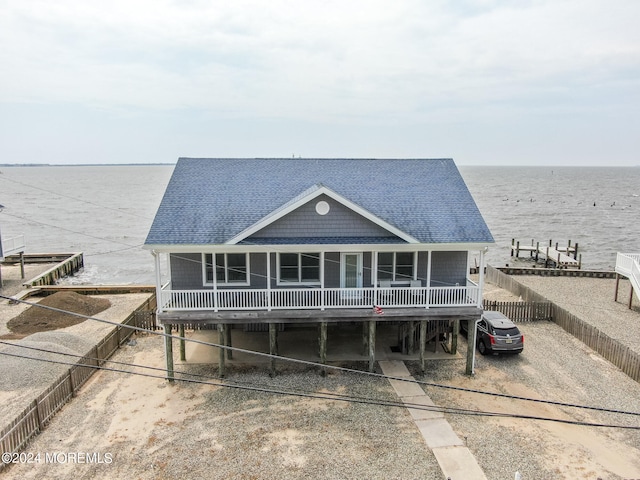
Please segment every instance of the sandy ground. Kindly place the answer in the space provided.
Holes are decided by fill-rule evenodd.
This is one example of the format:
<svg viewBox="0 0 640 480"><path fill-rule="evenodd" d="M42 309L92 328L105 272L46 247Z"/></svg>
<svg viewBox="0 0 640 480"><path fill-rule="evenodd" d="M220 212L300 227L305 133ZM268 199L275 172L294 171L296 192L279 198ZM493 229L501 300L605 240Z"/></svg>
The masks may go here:
<svg viewBox="0 0 640 480"><path fill-rule="evenodd" d="M208 384L168 383L162 379L106 371L97 373L26 449L32 461L15 464L2 473L4 478L142 478L265 478L442 478L435 458L423 441L406 409L268 394L220 387L215 365L180 364L174 343L176 369L206 375ZM464 376L466 342L462 338L459 356L448 360L429 360L426 376L417 375L417 362L407 362L415 377L432 383L521 396L640 412L640 385L552 323L522 324L526 339L524 353L518 356L477 356L476 377ZM524 479L640 479L640 433L636 430L588 427L536 420L447 414L447 418L475 456L489 479L511 479L518 470ZM394 400L394 392L386 380L335 372L323 378L313 369L280 366L277 377L269 378L266 365L238 367L224 381L255 387L338 393ZM640 426L639 417L578 409L426 386L426 391L438 405L587 422ZM139 335L136 345L124 346L113 358L118 361L163 368L163 341L155 335ZM488 285L487 294L491 299L512 300L510 294ZM57 455L54 462L45 462L46 453ZM146 371L150 375L162 375L162 371ZM129 367L133 371L144 372L140 367Z"/></svg>

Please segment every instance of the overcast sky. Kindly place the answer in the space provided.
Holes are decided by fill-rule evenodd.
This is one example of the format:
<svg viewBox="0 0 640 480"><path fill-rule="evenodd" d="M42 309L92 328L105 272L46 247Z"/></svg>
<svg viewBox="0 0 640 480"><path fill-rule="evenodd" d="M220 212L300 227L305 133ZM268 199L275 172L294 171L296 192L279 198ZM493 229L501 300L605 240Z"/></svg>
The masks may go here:
<svg viewBox="0 0 640 480"><path fill-rule="evenodd" d="M115 0L0 0L0 163L88 163L173 162L180 156L229 157L453 157L459 165L640 165L640 0L365 0L315 1Z"/></svg>

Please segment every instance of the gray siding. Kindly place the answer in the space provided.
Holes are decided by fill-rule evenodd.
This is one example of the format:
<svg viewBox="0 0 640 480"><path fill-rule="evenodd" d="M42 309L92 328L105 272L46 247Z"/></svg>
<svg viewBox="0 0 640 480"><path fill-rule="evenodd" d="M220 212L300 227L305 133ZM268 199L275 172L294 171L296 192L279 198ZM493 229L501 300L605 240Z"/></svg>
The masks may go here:
<svg viewBox="0 0 640 480"><path fill-rule="evenodd" d="M452 252L438 252L432 252L431 286L451 286L457 284L466 286L468 253L466 251Z"/></svg>
<svg viewBox="0 0 640 480"><path fill-rule="evenodd" d="M466 285L468 252L464 251L457 252L432 252L431 279L431 286L437 286ZM203 289L202 272L202 256L198 253L193 254L170 254L172 285L174 289ZM251 284L248 288L267 288L267 278L271 278L271 288L277 288L276 282L277 274L277 253L271 253L271 274L267 274L266 263L266 255L261 253L251 253L249 263ZM326 252L325 257L325 287L330 288L340 288L340 252ZM372 252L364 252L363 259L363 287L371 286L372 264ZM417 277L426 286L428 262L428 252L419 252ZM232 288L244 288L235 286Z"/></svg>
<svg viewBox="0 0 640 480"><path fill-rule="evenodd" d="M192 254L183 253L179 254L170 254L170 261L172 289L203 289L202 264L202 256L198 253Z"/></svg>
<svg viewBox="0 0 640 480"><path fill-rule="evenodd" d="M350 237L397 238L390 232L356 213L325 195L321 195L252 235L249 239L256 238L316 238L339 237ZM322 200L330 204L330 211L325 215L319 215L315 209L317 203Z"/></svg>

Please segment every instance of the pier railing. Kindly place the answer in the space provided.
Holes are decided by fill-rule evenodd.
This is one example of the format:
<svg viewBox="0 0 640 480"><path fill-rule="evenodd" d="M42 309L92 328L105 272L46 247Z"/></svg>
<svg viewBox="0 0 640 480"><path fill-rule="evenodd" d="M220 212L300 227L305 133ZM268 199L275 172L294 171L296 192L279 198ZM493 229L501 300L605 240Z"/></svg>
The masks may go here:
<svg viewBox="0 0 640 480"><path fill-rule="evenodd" d="M370 308L374 306L397 308L410 307L453 307L478 305L479 287L470 281L468 286L426 287L355 288L324 288L256 289L181 290L163 289L158 303L160 311L210 310L216 311L233 310L270 310L356 308Z"/></svg>
<svg viewBox="0 0 640 480"><path fill-rule="evenodd" d="M10 238L2 239L2 244L0 250L1 256L8 256L21 251L24 251L25 247L25 235L20 235Z"/></svg>
<svg viewBox="0 0 640 480"><path fill-rule="evenodd" d="M623 275L628 278L635 291L640 298L640 253L634 254L629 254L617 253L616 265L615 269L616 273Z"/></svg>

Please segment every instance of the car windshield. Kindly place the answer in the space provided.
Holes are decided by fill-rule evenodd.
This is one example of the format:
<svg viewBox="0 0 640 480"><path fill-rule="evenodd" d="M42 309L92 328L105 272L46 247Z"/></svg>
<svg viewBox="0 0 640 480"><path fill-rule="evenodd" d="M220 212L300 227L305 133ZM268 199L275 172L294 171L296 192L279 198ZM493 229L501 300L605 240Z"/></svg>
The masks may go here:
<svg viewBox="0 0 640 480"><path fill-rule="evenodd" d="M494 335L501 336L505 336L509 335L512 336L516 336L520 334L519 330L516 328L511 328L505 329L499 328L495 328L494 331Z"/></svg>

